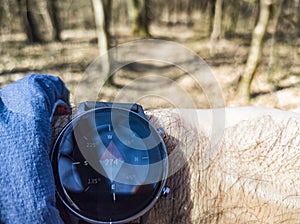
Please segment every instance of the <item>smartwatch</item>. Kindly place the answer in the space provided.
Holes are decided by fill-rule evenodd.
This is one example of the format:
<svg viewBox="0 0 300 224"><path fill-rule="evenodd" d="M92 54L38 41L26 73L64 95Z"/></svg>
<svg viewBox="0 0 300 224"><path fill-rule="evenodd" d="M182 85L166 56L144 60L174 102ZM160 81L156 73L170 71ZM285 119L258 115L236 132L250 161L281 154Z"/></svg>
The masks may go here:
<svg viewBox="0 0 300 224"><path fill-rule="evenodd" d="M80 103L76 116L69 121L61 131L54 143L51 153L51 159L57 192L57 201L59 209L63 211L61 215L65 222L75 224L92 223L96 224L145 223L149 212L155 203L161 196L165 197L169 192L169 188L165 184L168 173L168 157L166 147L163 140L164 134L163 130L154 128L148 120L141 106L137 104L132 104L101 102L89 102Z"/></svg>

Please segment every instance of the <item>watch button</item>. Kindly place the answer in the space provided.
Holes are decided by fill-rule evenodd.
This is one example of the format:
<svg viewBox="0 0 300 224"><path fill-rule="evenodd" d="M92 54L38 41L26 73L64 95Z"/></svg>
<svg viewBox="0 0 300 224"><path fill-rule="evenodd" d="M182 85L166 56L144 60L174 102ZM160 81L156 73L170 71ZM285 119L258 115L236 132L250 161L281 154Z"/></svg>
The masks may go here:
<svg viewBox="0 0 300 224"><path fill-rule="evenodd" d="M157 130L160 136L163 138L166 136L165 132L163 128L158 128Z"/></svg>
<svg viewBox="0 0 300 224"><path fill-rule="evenodd" d="M166 187L163 187L161 195L162 198L166 198L170 193L170 188L165 186Z"/></svg>

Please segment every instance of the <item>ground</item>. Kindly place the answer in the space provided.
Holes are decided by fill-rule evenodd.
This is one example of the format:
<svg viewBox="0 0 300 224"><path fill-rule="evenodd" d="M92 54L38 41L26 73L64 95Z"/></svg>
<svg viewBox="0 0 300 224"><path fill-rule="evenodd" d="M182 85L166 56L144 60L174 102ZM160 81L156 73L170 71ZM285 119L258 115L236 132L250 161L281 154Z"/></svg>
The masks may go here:
<svg viewBox="0 0 300 224"><path fill-rule="evenodd" d="M27 44L25 35L21 33L0 35L0 88L31 73L46 73L60 76L70 90L71 94L71 101L73 101L75 89L82 78L88 65L96 59L98 55L96 36L94 30L66 30L62 33L63 41L44 44ZM179 43L197 53L210 67L222 91L222 97L224 101L224 106L239 106L240 102L235 93L238 81L244 70L251 38L250 34L237 35L220 40L216 47L216 55L212 57L209 54L209 39L207 34L203 33L198 29L179 25L171 27L167 26L158 26L152 25L151 30L153 38L169 40ZM279 41L275 48L276 55L273 69L268 69L270 49L270 38L266 37L264 45L263 56L252 86L252 96L251 105L269 107L300 112L300 96L299 92L300 78L300 50L298 41ZM114 101L120 92L133 81L145 75L159 73L171 79L186 92L197 108L208 108L213 106L210 98L188 74L173 66L161 66L159 71L145 65L138 67L134 67L118 72L114 79L115 85L106 85L101 89L100 100ZM172 99L164 99L151 96L139 100L147 108L172 106ZM137 37L132 37L126 28L120 28L114 31L113 45L124 43L128 41L137 39ZM161 88L167 87L161 84Z"/></svg>

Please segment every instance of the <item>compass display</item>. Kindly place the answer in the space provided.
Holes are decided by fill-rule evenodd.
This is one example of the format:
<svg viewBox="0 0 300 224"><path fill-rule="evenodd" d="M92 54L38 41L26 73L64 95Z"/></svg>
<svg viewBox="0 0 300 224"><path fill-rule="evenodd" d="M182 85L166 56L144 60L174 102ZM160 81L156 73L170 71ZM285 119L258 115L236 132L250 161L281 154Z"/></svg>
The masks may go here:
<svg viewBox="0 0 300 224"><path fill-rule="evenodd" d="M107 108L102 108L78 117L68 124L56 143L56 149L52 159L54 164L55 177L57 182L59 195L69 209L78 216L84 217L92 222L121 222L145 211L147 207L155 201L162 188L166 173L166 151L163 143L159 135L153 127L143 118L136 113L121 109L113 111Z"/></svg>

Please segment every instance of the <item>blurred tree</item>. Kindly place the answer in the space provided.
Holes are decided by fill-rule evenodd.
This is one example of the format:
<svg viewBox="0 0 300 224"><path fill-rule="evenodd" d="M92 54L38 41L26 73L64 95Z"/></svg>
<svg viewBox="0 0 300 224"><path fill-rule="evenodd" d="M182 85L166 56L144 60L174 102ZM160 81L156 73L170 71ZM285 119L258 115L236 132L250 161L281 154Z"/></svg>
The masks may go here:
<svg viewBox="0 0 300 224"><path fill-rule="evenodd" d="M295 38L300 37L300 0L294 0L293 4L294 8L294 14L292 19L292 23L294 24L295 29L294 36Z"/></svg>
<svg viewBox="0 0 300 224"><path fill-rule="evenodd" d="M132 33L135 35L140 35L138 36L145 37L150 36L149 27L149 17L148 0L130 0L126 3L128 3L128 12L132 26Z"/></svg>
<svg viewBox="0 0 300 224"><path fill-rule="evenodd" d="M9 25L11 24L12 18L12 13L10 11L10 1L8 0L2 0L0 6L0 23L1 25L0 32L3 33L7 32L9 29Z"/></svg>
<svg viewBox="0 0 300 224"><path fill-rule="evenodd" d="M92 3L94 14L96 29L97 36L98 40L99 54L101 57L102 74L106 77L108 77L110 73L110 60L108 52L109 44L108 28L107 25L108 23L107 18L105 15L105 8L103 2L105 0L92 0Z"/></svg>
<svg viewBox="0 0 300 224"><path fill-rule="evenodd" d="M272 4L272 0L260 0L260 9L259 18L257 23L253 31L252 36L251 44L244 73L241 78L238 85L237 94L243 104L248 104L250 100L250 92L251 84L257 69L261 55L263 38L265 35L270 16L270 5Z"/></svg>
<svg viewBox="0 0 300 224"><path fill-rule="evenodd" d="M211 34L210 43L210 55L213 56L215 55L215 49L217 42L221 37L222 27L222 10L223 0L216 0L214 12L213 25L213 29Z"/></svg>
<svg viewBox="0 0 300 224"><path fill-rule="evenodd" d="M112 18L112 10L113 0L101 0L103 1L104 13L105 24L104 28L106 33L107 33L108 41L108 47L110 47L110 40L111 36L110 31L110 25Z"/></svg>
<svg viewBox="0 0 300 224"><path fill-rule="evenodd" d="M125 14L127 16L127 2L123 1L113 1L112 7L112 11L115 13L112 13L112 21L117 23L118 22L122 19L124 21ZM125 18L127 19L127 17Z"/></svg>
<svg viewBox="0 0 300 224"><path fill-rule="evenodd" d="M224 2L224 13L222 26L225 37L229 37L234 34L237 26L238 19L240 14L240 10L241 2L238 0L228 0Z"/></svg>
<svg viewBox="0 0 300 224"><path fill-rule="evenodd" d="M47 0L19 0L20 6L22 12L24 25L28 39L32 42L47 42L55 40L56 35L56 31L52 20L49 12L49 8Z"/></svg>
<svg viewBox="0 0 300 224"><path fill-rule="evenodd" d="M109 45L109 41L107 29L106 25L107 25L105 14L105 10L103 2L103 0L92 0L92 4L94 13L94 17L97 35L98 41L99 50L100 54L101 55L105 54L108 50Z"/></svg>
<svg viewBox="0 0 300 224"><path fill-rule="evenodd" d="M297 1L297 10L295 18L295 21L297 29L297 36L300 37L300 1L298 0Z"/></svg>
<svg viewBox="0 0 300 224"><path fill-rule="evenodd" d="M208 7L209 3L214 1L216 0L211 1L207 0L203 0L199 1L200 8L202 12L206 12L205 11ZM215 4L214 2L213 5Z"/></svg>
<svg viewBox="0 0 300 224"><path fill-rule="evenodd" d="M53 25L55 28L56 33L55 31L56 36L55 39L60 40L61 40L61 33L63 28L62 27L62 22L60 16L59 17L60 11L59 4L59 0L51 0L50 2L49 0L50 8L50 14L53 24Z"/></svg>
<svg viewBox="0 0 300 224"><path fill-rule="evenodd" d="M278 0L274 2L271 7L271 11L273 15L273 18L271 22L270 20L270 26L269 24L271 35L271 42L269 58L267 80L268 82L272 82L272 77L271 75L273 71L276 59L276 45L277 39L276 41L276 36L278 25L280 14L281 16L283 2L286 0Z"/></svg>
<svg viewBox="0 0 300 224"><path fill-rule="evenodd" d="M208 7L209 23L209 31L211 35L212 35L212 34L214 27L214 22L215 12L216 0L211 0L210 2L209 0ZM205 1L207 0L202 0Z"/></svg>

